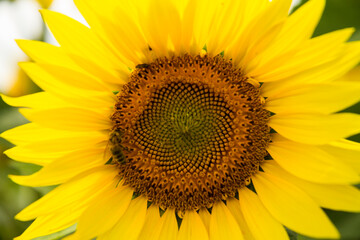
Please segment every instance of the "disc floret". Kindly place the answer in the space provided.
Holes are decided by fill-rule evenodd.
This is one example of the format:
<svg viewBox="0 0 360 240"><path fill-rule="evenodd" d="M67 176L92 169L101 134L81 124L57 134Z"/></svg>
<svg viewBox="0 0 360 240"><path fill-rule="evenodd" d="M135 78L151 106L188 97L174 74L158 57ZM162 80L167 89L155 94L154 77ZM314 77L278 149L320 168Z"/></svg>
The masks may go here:
<svg viewBox="0 0 360 240"><path fill-rule="evenodd" d="M269 141L269 128L267 124L269 113L264 109L258 86L251 84L241 70L234 68L232 63L219 56L214 57L185 55L180 57L160 58L142 68L136 68L130 77L130 81L119 94L112 120L114 124L111 140L114 163L118 165L120 177L137 192L147 197L149 201L164 208L174 208L180 211L210 207L215 202L235 195L237 189L245 186L253 173L258 171L259 165L267 154L265 149Z"/></svg>

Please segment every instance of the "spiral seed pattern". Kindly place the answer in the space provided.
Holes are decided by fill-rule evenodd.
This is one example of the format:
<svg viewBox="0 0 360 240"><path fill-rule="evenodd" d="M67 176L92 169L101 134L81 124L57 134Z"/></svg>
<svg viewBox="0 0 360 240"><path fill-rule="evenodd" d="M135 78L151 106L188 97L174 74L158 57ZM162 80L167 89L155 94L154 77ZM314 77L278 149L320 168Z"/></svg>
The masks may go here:
<svg viewBox="0 0 360 240"><path fill-rule="evenodd" d="M128 185L132 187L136 193L144 195L152 202L163 208L174 208L178 211L197 209L201 207L211 207L213 203L234 195L238 189L245 186L254 172L258 171L259 165L267 154L265 148L270 140L268 123L269 113L264 109L258 86L252 85L239 69L234 68L231 62L219 57L197 56L183 55L185 56L158 59L152 63L142 65L133 72L128 83L119 94L112 120L114 125L110 140L114 163L118 166L120 175Z"/></svg>

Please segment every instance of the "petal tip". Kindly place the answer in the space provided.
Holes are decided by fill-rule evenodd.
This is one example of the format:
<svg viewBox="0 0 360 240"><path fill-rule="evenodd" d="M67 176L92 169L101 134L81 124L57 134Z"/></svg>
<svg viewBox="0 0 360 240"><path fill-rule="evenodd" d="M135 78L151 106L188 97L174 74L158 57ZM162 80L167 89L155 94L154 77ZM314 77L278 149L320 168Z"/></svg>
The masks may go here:
<svg viewBox="0 0 360 240"><path fill-rule="evenodd" d="M22 177L24 176L16 175L8 175L8 178L14 182L18 184L22 185L21 177Z"/></svg>

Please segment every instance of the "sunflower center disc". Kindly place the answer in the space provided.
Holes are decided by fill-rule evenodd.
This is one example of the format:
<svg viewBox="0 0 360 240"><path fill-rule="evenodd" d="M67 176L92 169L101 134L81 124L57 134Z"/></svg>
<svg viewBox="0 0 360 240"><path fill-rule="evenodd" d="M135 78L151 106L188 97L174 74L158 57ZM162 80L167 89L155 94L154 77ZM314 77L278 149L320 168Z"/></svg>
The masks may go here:
<svg viewBox="0 0 360 240"><path fill-rule="evenodd" d="M126 184L131 186L136 193L145 195L147 199L165 209L170 207L180 211L210 207L215 202L235 195L237 189L244 187L252 174L257 171L267 153L265 149L269 141L268 113L263 107L258 87L249 83L241 71L233 67L232 63L218 56L212 58L207 57L185 55L180 57L164 58L158 59L150 64L139 65L130 77L130 81L119 94L112 120L114 125L110 140L113 160L118 166L120 175Z"/></svg>

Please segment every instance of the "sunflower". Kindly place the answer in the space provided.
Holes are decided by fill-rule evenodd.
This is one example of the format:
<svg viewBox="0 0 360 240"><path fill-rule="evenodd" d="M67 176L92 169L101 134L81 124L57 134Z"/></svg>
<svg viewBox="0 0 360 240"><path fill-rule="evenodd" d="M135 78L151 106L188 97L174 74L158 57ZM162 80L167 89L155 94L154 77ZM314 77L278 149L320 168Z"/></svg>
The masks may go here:
<svg viewBox="0 0 360 240"><path fill-rule="evenodd" d="M311 0L289 16L290 0L217 0L213 1L197 0L186 1L168 0L119 1L76 0L76 5L89 24L90 28L61 14L47 10L41 11L43 18L59 43L59 47L36 41L18 40L19 47L35 61L21 64L22 69L45 91L17 98L3 97L10 105L21 107L20 112L31 122L8 131L0 135L17 145L5 153L14 160L41 165L41 170L29 176L9 176L18 184L32 187L59 185L49 193L20 212L15 218L24 221L35 220L18 239L30 239L60 231L77 223L77 229L68 239L289 239L285 227L300 234L317 238L340 238L339 233L321 208L355 212L360 212L360 193L352 184L359 183L360 144L345 139L360 131L360 115L337 112L359 101L360 84L342 77L360 62L360 42L346 42L355 29L350 28L311 38L324 7L326 0Z"/></svg>

